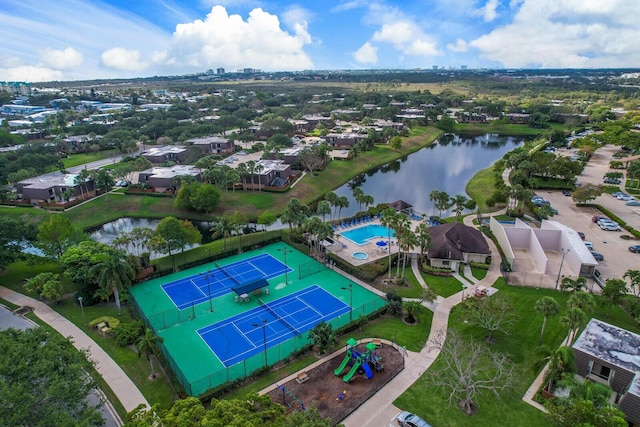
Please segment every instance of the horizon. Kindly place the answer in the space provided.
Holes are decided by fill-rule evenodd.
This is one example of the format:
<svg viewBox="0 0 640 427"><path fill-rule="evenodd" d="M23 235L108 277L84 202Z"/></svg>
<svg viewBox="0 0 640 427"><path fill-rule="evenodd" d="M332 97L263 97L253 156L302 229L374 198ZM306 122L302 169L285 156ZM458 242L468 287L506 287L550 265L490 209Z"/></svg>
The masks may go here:
<svg viewBox="0 0 640 427"><path fill-rule="evenodd" d="M5 43L0 50L0 80L37 82L105 80L188 75L222 68L231 73L247 68L270 72L370 70L429 70L434 66L444 69L530 69L535 70L572 69L632 69L640 66L640 50L634 42L640 35L640 25L634 17L638 7L634 0L617 0L609 2L583 2L575 0L463 0L453 3L446 0L306 0L303 6L291 0L266 1L260 0L142 0L135 2L124 0L5 0L4 10L0 12L0 34Z"/></svg>

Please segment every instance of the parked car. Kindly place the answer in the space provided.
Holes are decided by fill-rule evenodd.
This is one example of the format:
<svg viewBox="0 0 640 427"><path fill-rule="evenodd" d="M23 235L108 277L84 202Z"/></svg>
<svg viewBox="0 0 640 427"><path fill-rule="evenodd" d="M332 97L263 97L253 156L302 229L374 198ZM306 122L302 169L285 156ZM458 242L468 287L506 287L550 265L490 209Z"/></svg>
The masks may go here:
<svg viewBox="0 0 640 427"><path fill-rule="evenodd" d="M608 219L607 217L603 216L595 215L597 216L593 216L592 219L593 222L596 223L602 219Z"/></svg>
<svg viewBox="0 0 640 427"><path fill-rule="evenodd" d="M614 178L610 178L606 177L608 178L604 178L604 183L609 184L616 184L616 185L621 183L620 179Z"/></svg>
<svg viewBox="0 0 640 427"><path fill-rule="evenodd" d="M624 195L625 193L618 191L619 192L615 192L611 194L612 196L612 197L616 198L621 195Z"/></svg>
<svg viewBox="0 0 640 427"><path fill-rule="evenodd" d="M621 193L623 194L620 194L616 196L615 195L616 199L621 200L624 198L630 197L630 195L626 193Z"/></svg>
<svg viewBox="0 0 640 427"><path fill-rule="evenodd" d="M567 189L566 189L562 191L563 195L566 196L571 196L571 191Z"/></svg>
<svg viewBox="0 0 640 427"><path fill-rule="evenodd" d="M603 254L597 252L591 251L591 253L595 260L601 262L599 261L604 261L604 258Z"/></svg>
<svg viewBox="0 0 640 427"><path fill-rule="evenodd" d="M634 245L629 247L629 251L633 253L640 253L640 245Z"/></svg>
<svg viewBox="0 0 640 427"><path fill-rule="evenodd" d="M540 196L535 195L531 198L531 202L534 203L536 203L538 201L543 201L544 199L544 198Z"/></svg>
<svg viewBox="0 0 640 427"><path fill-rule="evenodd" d="M617 224L611 223L601 223L603 224L599 224L599 225L602 230L609 231L622 231L621 227Z"/></svg>
<svg viewBox="0 0 640 427"><path fill-rule="evenodd" d="M586 247L590 250L593 250L594 247L592 242L584 240L586 241L583 242Z"/></svg>
<svg viewBox="0 0 640 427"><path fill-rule="evenodd" d="M627 206L640 206L640 201L636 200L628 200L630 201L626 201L625 204Z"/></svg>
<svg viewBox="0 0 640 427"><path fill-rule="evenodd" d="M544 205L550 206L550 202L547 200L544 199L540 200L532 201L534 202L532 203L538 207L540 207Z"/></svg>
<svg viewBox="0 0 640 427"><path fill-rule="evenodd" d="M627 202L627 201L631 201L635 200L635 197L628 195L624 195L626 196L621 196L618 198L619 200Z"/></svg>
<svg viewBox="0 0 640 427"><path fill-rule="evenodd" d="M586 235L582 232L580 232L578 231L577 233L582 240L585 240L586 239Z"/></svg>
<svg viewBox="0 0 640 427"><path fill-rule="evenodd" d="M428 423L416 415L407 411L404 411L397 415L397 422L400 427L432 427Z"/></svg>
<svg viewBox="0 0 640 427"><path fill-rule="evenodd" d="M604 224L619 225L618 223L614 221L607 218L602 218L604 219L601 219L596 223L600 226Z"/></svg>

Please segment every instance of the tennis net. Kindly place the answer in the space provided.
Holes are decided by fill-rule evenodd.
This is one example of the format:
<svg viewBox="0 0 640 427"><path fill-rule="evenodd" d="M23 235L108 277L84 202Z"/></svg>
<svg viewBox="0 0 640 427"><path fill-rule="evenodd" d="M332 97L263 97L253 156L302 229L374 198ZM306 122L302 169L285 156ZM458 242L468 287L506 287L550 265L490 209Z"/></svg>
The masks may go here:
<svg viewBox="0 0 640 427"><path fill-rule="evenodd" d="M257 298L260 304L268 311L272 314L273 314L275 318L285 325L295 336L299 337L301 334L299 330L294 327L282 317L278 314L267 304L259 298Z"/></svg>
<svg viewBox="0 0 640 427"><path fill-rule="evenodd" d="M239 285L243 284L241 283L231 275L221 266L216 262L214 262L214 263L219 270L235 283L238 285Z"/></svg>

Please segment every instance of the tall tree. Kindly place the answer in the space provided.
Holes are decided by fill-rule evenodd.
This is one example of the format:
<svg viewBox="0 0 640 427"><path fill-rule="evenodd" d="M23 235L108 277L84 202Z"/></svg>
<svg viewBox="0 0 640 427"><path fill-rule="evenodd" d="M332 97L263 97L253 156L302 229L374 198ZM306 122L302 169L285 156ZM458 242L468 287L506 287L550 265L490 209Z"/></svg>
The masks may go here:
<svg viewBox="0 0 640 427"><path fill-rule="evenodd" d="M623 279L606 279L604 287L601 294L602 299L606 302L607 306L607 312L606 316L609 317L611 308L614 305L618 304L626 294L627 290L626 283Z"/></svg>
<svg viewBox="0 0 640 427"><path fill-rule="evenodd" d="M42 328L32 328L24 331L9 329L0 331L0 419L0 425L9 426L52 426L73 425L100 426L104 423L98 406L93 406L87 398L97 386L95 382L87 372L93 370L93 363L89 361L87 351L77 351L69 340L56 333L52 333Z"/></svg>
<svg viewBox="0 0 640 427"><path fill-rule="evenodd" d="M112 295L114 296L119 317L122 313L120 298L120 292L130 286L135 278L135 271L131 265L126 261L126 253L123 251L118 251L114 254L106 254L102 255L99 263L93 267L93 271L96 276L96 280L101 289L100 296L106 300Z"/></svg>
<svg viewBox="0 0 640 427"><path fill-rule="evenodd" d="M572 343L576 336L578 331L583 327L586 322L586 316L584 312L578 308L572 307L568 309L566 314L560 318L561 324L568 328L569 336L569 342Z"/></svg>
<svg viewBox="0 0 640 427"><path fill-rule="evenodd" d="M36 239L37 230L34 224L28 221L23 220L6 216L0 216L0 230L3 230L0 234L0 271L11 263L26 257L25 249Z"/></svg>
<svg viewBox="0 0 640 427"><path fill-rule="evenodd" d="M467 315L467 318L470 323L490 331L488 337L486 338L487 342L494 342L493 332L500 331L508 335L516 319L515 313L511 301L506 297L498 294L490 297L480 298L472 298L466 299L462 306L464 311Z"/></svg>
<svg viewBox="0 0 640 427"><path fill-rule="evenodd" d="M538 345L542 344L543 339L547 321L549 317L555 316L559 314L560 310L560 306L555 299L549 296L543 296L537 300L534 308L536 312L537 312L543 315L543 321L541 329L541 332Z"/></svg>
<svg viewBox="0 0 640 427"><path fill-rule="evenodd" d="M40 248L46 256L58 260L67 249L81 241L89 238L67 218L61 215L52 215L47 222L40 225L37 236L36 246Z"/></svg>
<svg viewBox="0 0 640 427"><path fill-rule="evenodd" d="M155 379L156 375L154 368L152 356L153 351L159 343L163 343L163 338L156 335L150 328L145 328L144 334L140 336L137 340L135 344L138 351L138 356L145 354L150 363L151 372L150 377Z"/></svg>
<svg viewBox="0 0 640 427"><path fill-rule="evenodd" d="M501 393L511 391L515 383L515 367L506 355L492 351L484 344L471 340L465 339L454 330L448 330L445 342L431 342L430 345L441 348L439 359L442 364L440 369L427 371L427 380L429 384L444 390L449 397L449 405L455 402L463 412L470 415L474 413L477 406L476 402L478 395L484 392L490 392L499 397Z"/></svg>
<svg viewBox="0 0 640 427"><path fill-rule="evenodd" d="M425 253L432 247L432 238L427 223L421 222L417 227L415 231L417 239L417 244L420 249L421 259L425 259L424 258Z"/></svg>
<svg viewBox="0 0 640 427"><path fill-rule="evenodd" d="M639 298L640 294L640 270L629 269L624 273L623 277L629 279L630 283L629 287L634 295Z"/></svg>
<svg viewBox="0 0 640 427"><path fill-rule="evenodd" d="M587 292L574 292L569 298L567 302L568 308L577 308L587 313L593 310L596 304L593 295Z"/></svg>
<svg viewBox="0 0 640 427"><path fill-rule="evenodd" d="M544 381L549 391L553 390L557 381L566 373L573 373L576 369L574 352L570 346L561 346L553 350L547 345L539 346L535 351L540 358L536 364L536 370L538 370L548 363L549 366L544 378Z"/></svg>
<svg viewBox="0 0 640 427"><path fill-rule="evenodd" d="M154 239L152 239L151 245L156 252L167 253L172 257L174 270L176 269L175 258L175 251L184 247L187 243L188 236L186 231L182 226L179 220L170 216L162 219L158 224L154 233Z"/></svg>
<svg viewBox="0 0 640 427"><path fill-rule="evenodd" d="M397 213L394 209L389 207L382 211L380 219L380 224L388 228L388 241L392 240L391 239L391 231L394 230L397 220ZM388 249L388 280L391 284L391 251L392 250Z"/></svg>
<svg viewBox="0 0 640 427"><path fill-rule="evenodd" d="M223 215L215 220L214 224L210 231L213 235L214 239L215 238L223 237L223 246L226 251L226 239L231 236L231 232L233 231L233 224L229 216Z"/></svg>
<svg viewBox="0 0 640 427"><path fill-rule="evenodd" d="M326 200L320 200L317 205L316 212L317 214L322 216L322 220L324 223L326 215L330 214L331 212L331 207L330 203Z"/></svg>

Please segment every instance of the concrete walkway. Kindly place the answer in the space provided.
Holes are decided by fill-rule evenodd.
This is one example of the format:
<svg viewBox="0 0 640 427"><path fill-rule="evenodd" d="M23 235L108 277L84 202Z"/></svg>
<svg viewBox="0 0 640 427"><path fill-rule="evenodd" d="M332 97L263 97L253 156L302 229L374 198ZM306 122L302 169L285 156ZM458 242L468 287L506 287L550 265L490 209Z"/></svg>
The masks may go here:
<svg viewBox="0 0 640 427"><path fill-rule="evenodd" d="M96 369L103 378L120 401L128 413L141 404L150 406L138 388L125 373L102 348L98 345L82 330L42 302L0 286L0 298L19 306L27 306L32 308L35 315L56 330L63 336L70 338L74 346L78 349L88 349L91 359L96 362Z"/></svg>

